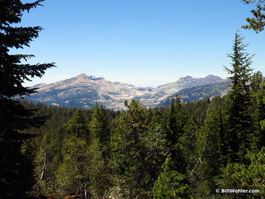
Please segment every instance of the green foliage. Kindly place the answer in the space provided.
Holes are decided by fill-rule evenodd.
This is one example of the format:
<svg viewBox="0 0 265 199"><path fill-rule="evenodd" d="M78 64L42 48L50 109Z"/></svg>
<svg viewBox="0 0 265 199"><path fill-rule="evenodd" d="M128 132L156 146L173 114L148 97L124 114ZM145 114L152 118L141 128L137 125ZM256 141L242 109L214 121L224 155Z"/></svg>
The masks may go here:
<svg viewBox="0 0 265 199"><path fill-rule="evenodd" d="M223 129L224 123L222 119L224 114L223 107L224 100L220 97L215 97L210 105L207 110L207 117L203 126L197 132L196 138L195 153L195 163L193 169L192 168L194 179L194 186L193 191L195 195L200 196L210 196L215 192L216 186L214 182L214 178L219 175L220 172L219 169L222 164L223 145L223 141L222 139L224 134Z"/></svg>
<svg viewBox="0 0 265 199"><path fill-rule="evenodd" d="M137 101L134 100L130 102L130 105L126 100L125 105L128 109L127 111L123 111L120 116L115 119L114 124L117 126L114 130L111 140L111 145L113 153L113 161L114 169L118 172L116 178L117 181L120 185L121 191L124 197L128 197L132 198L140 195L143 197L146 193L144 189L148 185L147 183L150 179L147 168L144 166L148 166L145 157L146 151L142 141L144 136L144 134L147 129L147 109Z"/></svg>
<svg viewBox="0 0 265 199"><path fill-rule="evenodd" d="M241 28L248 29L252 29L257 33L258 33L264 30L265 24L265 1L263 0L242 0L247 4L252 3L256 3L256 9L251 10L251 14L252 13L254 17L252 18L246 18L246 20L248 23L248 25L241 26L243 27Z"/></svg>
<svg viewBox="0 0 265 199"><path fill-rule="evenodd" d="M81 193L85 191L88 181L89 176L86 175L90 174L88 172L88 165L89 167L88 160L87 149L86 145L86 141L74 136L72 137L64 140L62 152L61 152L63 156L63 160L59 167L57 171L57 181L59 192L60 194L71 193L71 192L76 193Z"/></svg>
<svg viewBox="0 0 265 199"><path fill-rule="evenodd" d="M84 115L83 114L81 110L82 109L77 109L77 110L73 116L68 122L64 124L65 129L72 133L79 138L84 137L88 137L87 134L87 126Z"/></svg>
<svg viewBox="0 0 265 199"><path fill-rule="evenodd" d="M89 123L89 129L90 133L89 142L89 156L90 172L89 170L90 176L90 187L91 194L99 198L100 198L108 194L108 190L111 185L111 178L110 174L111 172L109 164L110 160L110 131L108 123L107 112L103 107L96 104L92 111L91 119Z"/></svg>
<svg viewBox="0 0 265 199"><path fill-rule="evenodd" d="M185 176L172 169L172 165L173 163L171 159L172 158L167 158L162 166L162 171L155 182L153 189L153 193L154 199L164 199L182 198L187 197L187 192L188 186L185 182Z"/></svg>
<svg viewBox="0 0 265 199"><path fill-rule="evenodd" d="M265 148L262 148L258 153L248 152L246 156L246 158L250 161L249 165L245 165L241 163L229 163L226 167L222 168L221 178L217 180L218 185L220 188L224 188L233 187L233 189L256 190L258 190L258 193L241 194L237 194L237 198L241 198L245 195L248 198L264 198L265 196L264 181L265 175L264 177L265 167Z"/></svg>
<svg viewBox="0 0 265 199"><path fill-rule="evenodd" d="M249 164L241 162L226 164L226 141L224 136L227 131L227 113L229 109L229 104L225 98L216 97L211 100L206 100L182 105L178 100L172 101L171 107L148 109L137 101L126 102L127 110L120 113L106 110L102 107L97 105L91 111L41 106L44 108L38 113L41 115L50 112L51 116L44 128L36 129L43 136L34 138L33 144L25 143L26 147L38 146L35 152L35 172L37 183L35 187L35 195L59 194L64 198L69 192L81 195L84 198L94 197L99 198L107 197L122 198L172 198L229 197L229 195L216 195L215 190L232 186L244 188L254 188L252 184L256 182L255 186L262 185L260 176L263 171L261 166L262 158L261 153L253 158L249 155L243 160ZM242 174L236 177L241 170L251 168L254 173L255 168L261 169L255 181L252 175L247 177L250 181L244 186L238 182ZM263 86L252 79L251 93L252 103L263 102L263 97L259 98L258 92L263 92ZM262 114L257 118L251 114L251 121L258 121L263 118ZM228 177L235 174L234 182ZM257 155L252 152L248 154ZM78 130L82 133L77 134Z"/></svg>
<svg viewBox="0 0 265 199"><path fill-rule="evenodd" d="M121 195L126 198L134 198L138 197L143 198L152 198L152 188L155 181L166 156L169 152L166 143L166 134L163 123L161 112L158 110L151 114L153 115L149 123L148 118L148 112L146 108L137 101L133 100L129 103L125 101L125 104L128 109L127 111L123 111L114 121L115 127L112 134L111 139L112 160L113 170L115 172L114 179L114 183L119 191L116 195Z"/></svg>
<svg viewBox="0 0 265 199"><path fill-rule="evenodd" d="M231 86L231 90L228 94L227 101L229 107L227 112L228 130L225 137L227 144L226 143L227 151L227 155L228 161L234 162L235 161L242 161L246 153L246 150L249 146L249 142L251 138L252 134L251 123L251 118L249 108L251 103L250 92L250 86L248 82L250 81L252 68L251 70L250 66L252 62L252 56L245 52L247 45L243 43L243 37L236 32L233 48L233 53L228 55L232 60L232 69L225 67L225 68L231 76L228 78L232 80Z"/></svg>

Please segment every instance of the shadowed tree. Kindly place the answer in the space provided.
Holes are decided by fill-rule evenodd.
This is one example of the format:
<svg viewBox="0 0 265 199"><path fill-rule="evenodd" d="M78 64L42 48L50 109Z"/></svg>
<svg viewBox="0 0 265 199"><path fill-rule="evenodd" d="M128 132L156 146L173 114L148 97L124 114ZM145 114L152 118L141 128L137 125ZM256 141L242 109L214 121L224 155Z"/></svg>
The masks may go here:
<svg viewBox="0 0 265 199"><path fill-rule="evenodd" d="M20 23L25 10L29 12L33 8L39 6L42 0L36 1L32 3L23 3L19 0L1 0L0 3L0 87L0 145L1 149L0 154L0 195L4 198L24 198L27 191L30 190L33 183L31 161L29 157L21 152L21 147L22 141L30 136L22 133L22 131L33 126L37 127L44 123L45 118L35 117L34 114L34 110L28 110L18 102L14 100L14 97L18 97L22 98L23 95L29 95L37 91L34 89L23 86L23 83L35 77L41 77L48 68L54 67L54 63L44 64L38 64L32 65L23 63L35 55L10 54L10 50L28 47L31 41L37 37L42 28L38 26L36 27L16 27L16 24Z"/></svg>

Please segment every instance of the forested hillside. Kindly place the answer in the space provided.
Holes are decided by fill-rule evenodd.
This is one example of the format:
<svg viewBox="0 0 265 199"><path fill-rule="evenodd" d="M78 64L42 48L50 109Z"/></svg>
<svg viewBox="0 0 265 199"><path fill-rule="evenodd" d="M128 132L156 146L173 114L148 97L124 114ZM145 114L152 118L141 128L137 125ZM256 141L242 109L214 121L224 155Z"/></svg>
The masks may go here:
<svg viewBox="0 0 265 199"><path fill-rule="evenodd" d="M210 99L182 104L177 96L172 100L170 106L149 109L135 100L125 102L126 110L119 112L104 109L102 106L96 105L90 110L62 108L24 102L25 106L33 108L39 108L38 116L51 116L41 129L29 129L28 133L35 133L36 137L24 142L23 152L31 155L35 168L35 185L33 191L29 194L36 196L51 195L55 198L62 198L70 194L84 198L232 198L265 198L264 184L265 172L264 168L265 114L265 86L262 75L258 72L250 76L251 83L246 85L247 90L236 93L234 88L226 97L218 96ZM244 190L250 192L224 193L227 189ZM244 89L242 83L240 89ZM235 102L239 99L243 101Z"/></svg>
<svg viewBox="0 0 265 199"><path fill-rule="evenodd" d="M258 194L248 194L252 197L264 195L264 189L262 181L264 177L264 131L261 124L265 118L264 111L264 87L257 87L253 84L253 89L257 89L251 94L251 102L247 107L250 118L248 128L252 130L247 136L242 138L246 143L246 147L239 147L232 151L230 147L243 144L243 141L239 140L239 134L235 134L236 139L230 139L229 128L233 121L229 120L229 98L216 97L211 100L204 100L185 104L181 104L178 98L174 99L169 107L164 107L148 109L137 101L125 102L126 111L116 112L104 109L96 104L92 111L88 110L49 107L39 104L39 115L45 116L50 114L50 118L42 129L30 129L29 133L35 132L38 136L24 143L24 152L32 155L35 166L35 182L34 191L30 194L37 196L55 194L60 198L71 193L87 198L100 198L112 196L116 198L174 198L199 197L208 196L224 198L229 195L217 194L216 190L226 188L260 190ZM32 103L26 105L35 107ZM243 194L236 194L240 198Z"/></svg>

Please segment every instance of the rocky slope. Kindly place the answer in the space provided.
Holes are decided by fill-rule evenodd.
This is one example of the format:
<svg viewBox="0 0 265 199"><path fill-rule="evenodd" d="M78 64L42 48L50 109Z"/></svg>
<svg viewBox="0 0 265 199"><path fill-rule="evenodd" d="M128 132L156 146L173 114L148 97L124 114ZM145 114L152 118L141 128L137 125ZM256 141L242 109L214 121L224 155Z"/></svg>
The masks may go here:
<svg viewBox="0 0 265 199"><path fill-rule="evenodd" d="M229 82L227 81L226 81L218 83L205 85L190 88L186 88L179 91L173 95L168 97L160 102L159 106L166 106L170 105L171 101L171 99L177 96L180 98L183 103L195 101L203 99L211 98L215 96L225 96L230 89L230 88L228 85Z"/></svg>
<svg viewBox="0 0 265 199"><path fill-rule="evenodd" d="M50 105L54 105L72 107L92 108L95 103L99 103L107 108L116 110L120 109L124 109L124 101L129 100L136 99L145 105L151 107L159 105L161 101L165 101L169 97L175 95L179 90L224 82L227 81L216 76L210 75L204 78L193 78L189 76L180 79L174 82L159 86L157 88L147 87L137 87L129 84L117 82L110 82L101 77L88 76L85 74L80 74L78 76L51 84L41 84L34 86L39 88L37 93L28 98L34 102L41 102Z"/></svg>

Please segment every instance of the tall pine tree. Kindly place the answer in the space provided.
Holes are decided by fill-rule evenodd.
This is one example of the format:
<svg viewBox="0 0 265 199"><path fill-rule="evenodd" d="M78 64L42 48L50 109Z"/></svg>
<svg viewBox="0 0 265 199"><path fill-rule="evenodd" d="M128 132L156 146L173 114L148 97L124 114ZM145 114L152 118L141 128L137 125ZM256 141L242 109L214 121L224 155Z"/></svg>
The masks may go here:
<svg viewBox="0 0 265 199"><path fill-rule="evenodd" d="M33 56L20 54L14 55L10 54L10 50L28 47L31 41L38 36L39 31L43 28L38 26L34 27L16 27L16 24L20 23L25 10L29 12L32 8L38 7L43 0L39 0L32 3L23 3L19 0L1 0L0 3L0 85L0 146L2 150L0 152L0 195L4 198L24 198L27 191L31 189L32 183L32 169L30 158L22 154L21 149L21 143L27 136L20 132L32 126L39 126L44 122L44 118L34 117L34 110L29 110L13 99L14 97L33 94L37 90L23 86L24 81L30 81L30 78L36 77L40 77L44 74L45 70L54 66L54 63L44 64L37 64L33 65L27 64L23 64L22 61L26 61Z"/></svg>
<svg viewBox="0 0 265 199"><path fill-rule="evenodd" d="M237 162L243 160L247 150L249 147L249 142L251 139L252 134L251 129L251 117L249 112L250 102L251 102L250 95L250 80L252 68L251 70L250 66L252 63L252 58L253 56L246 52L245 53L247 45L243 43L243 37L236 32L233 48L233 53L228 55L232 60L232 69L225 67L225 68L231 76L228 78L231 79L231 90L228 94L227 100L228 106L227 117L228 128L225 139L226 140L227 162Z"/></svg>

